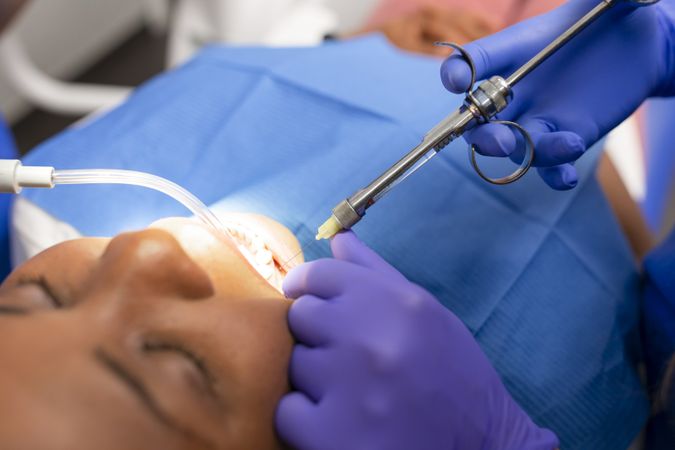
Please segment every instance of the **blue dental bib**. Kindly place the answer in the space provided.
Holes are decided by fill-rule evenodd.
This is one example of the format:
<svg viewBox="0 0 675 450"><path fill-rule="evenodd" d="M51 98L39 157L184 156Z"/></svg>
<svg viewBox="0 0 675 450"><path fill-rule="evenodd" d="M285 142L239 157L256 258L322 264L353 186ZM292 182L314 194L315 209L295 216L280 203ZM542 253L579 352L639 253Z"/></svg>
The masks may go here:
<svg viewBox="0 0 675 450"><path fill-rule="evenodd" d="M627 244L593 175L597 149L578 162L581 181L573 192L553 192L533 173L514 185L503 187L488 186L471 171L464 141L451 143L441 154L376 205L355 229L358 235L410 279L428 289L469 327L515 397L538 424L556 431L565 449L625 449L644 426L650 406L636 370L639 357L637 272ZM378 36L311 48L285 49L245 48L210 48L181 68L162 75L138 90L124 105L93 122L61 134L30 153L23 163L67 168L119 168L145 171L176 181L216 209L263 213L283 223L304 243L309 242L334 205L369 182L419 142L423 134L463 101L445 91L438 78L439 60L400 52ZM60 186L50 191L26 190L22 196L86 235L110 236L126 230L140 228L161 217L188 214L183 207L159 193L125 186ZM328 256L325 244L307 247L306 259ZM506 161L488 161L498 167Z"/></svg>

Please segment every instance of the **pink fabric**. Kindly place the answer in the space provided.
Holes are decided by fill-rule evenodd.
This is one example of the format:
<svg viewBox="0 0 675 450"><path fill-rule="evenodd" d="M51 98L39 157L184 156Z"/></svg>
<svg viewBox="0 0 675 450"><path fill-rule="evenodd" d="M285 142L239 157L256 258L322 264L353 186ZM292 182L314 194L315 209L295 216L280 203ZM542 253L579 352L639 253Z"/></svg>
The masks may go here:
<svg viewBox="0 0 675 450"><path fill-rule="evenodd" d="M424 6L435 6L458 9L474 12L480 15L497 26L507 26L519 21L548 11L562 4L566 0L382 0L369 20L368 26L375 26L415 11Z"/></svg>

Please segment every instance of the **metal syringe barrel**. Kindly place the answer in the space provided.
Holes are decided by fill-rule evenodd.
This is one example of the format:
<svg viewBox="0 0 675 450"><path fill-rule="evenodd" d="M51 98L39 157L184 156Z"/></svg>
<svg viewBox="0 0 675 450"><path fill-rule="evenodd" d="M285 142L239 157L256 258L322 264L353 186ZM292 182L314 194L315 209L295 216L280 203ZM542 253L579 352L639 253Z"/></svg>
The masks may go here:
<svg viewBox="0 0 675 450"><path fill-rule="evenodd" d="M332 211L334 219L345 229L349 229L359 222L369 208L376 202L380 195L398 179L406 174L419 161L432 150L439 151L465 132L480 123L487 121L492 118L506 107L512 98L512 92L509 86L502 77L495 76L479 85L467 98L464 105L447 117L427 133L421 143L370 184L336 206Z"/></svg>
<svg viewBox="0 0 675 450"><path fill-rule="evenodd" d="M403 176L433 149L438 152L459 136L479 123L488 121L507 106L511 99L513 87L613 6L620 2L633 3L638 6L645 6L659 2L659 0L601 0L599 4L571 26L506 79L494 77L483 83L473 92L468 95L462 108L449 116L427 134L421 144L414 149L371 184L337 205L333 210L332 216L344 229L348 229L360 221L368 208L390 189L399 178Z"/></svg>

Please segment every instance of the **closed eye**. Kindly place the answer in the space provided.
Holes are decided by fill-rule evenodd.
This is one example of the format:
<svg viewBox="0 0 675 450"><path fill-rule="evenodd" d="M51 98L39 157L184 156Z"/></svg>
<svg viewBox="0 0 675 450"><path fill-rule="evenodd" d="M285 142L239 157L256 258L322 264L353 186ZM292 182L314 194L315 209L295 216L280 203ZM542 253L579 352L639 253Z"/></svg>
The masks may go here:
<svg viewBox="0 0 675 450"><path fill-rule="evenodd" d="M213 373L208 367L205 360L192 351L179 344L173 343L147 341L143 343L143 351L147 353L160 352L172 352L187 360L197 371L202 379L202 383L211 397L218 398L216 386L216 379L213 375Z"/></svg>
<svg viewBox="0 0 675 450"><path fill-rule="evenodd" d="M41 276L35 277L25 277L20 279L13 285L3 289L4 295L2 295L0 303L0 315L26 315L45 309L49 310L60 309L67 305L56 292L45 278Z"/></svg>
<svg viewBox="0 0 675 450"><path fill-rule="evenodd" d="M44 276L39 275L35 277L28 277L22 278L18 281L16 285L17 287L28 286L35 286L41 289L42 291L49 300L54 308L60 309L64 307L64 303L62 299L56 292L52 287Z"/></svg>
<svg viewBox="0 0 675 450"><path fill-rule="evenodd" d="M122 364L101 348L96 348L93 355L96 360L113 375L123 383L141 402L152 415L160 422L176 432L182 434L191 439L195 440L201 444L198 448L216 448L211 442L192 430L184 427L177 422L160 407L159 403L142 381Z"/></svg>

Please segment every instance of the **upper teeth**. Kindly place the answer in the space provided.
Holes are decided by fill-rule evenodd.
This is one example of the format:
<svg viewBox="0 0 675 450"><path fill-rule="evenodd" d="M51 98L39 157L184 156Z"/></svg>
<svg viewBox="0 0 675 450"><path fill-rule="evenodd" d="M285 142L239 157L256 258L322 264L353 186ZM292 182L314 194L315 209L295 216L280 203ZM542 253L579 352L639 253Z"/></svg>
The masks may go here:
<svg viewBox="0 0 675 450"><path fill-rule="evenodd" d="M225 227L229 233L236 241L241 252L247 259L250 264L267 280L279 289L280 280L272 279L277 272L272 252L267 247L262 239L254 232L237 223L227 222Z"/></svg>
<svg viewBox="0 0 675 450"><path fill-rule="evenodd" d="M256 253L256 263L260 265L268 265L272 263L273 261L273 257L272 252L265 248L263 248Z"/></svg>

